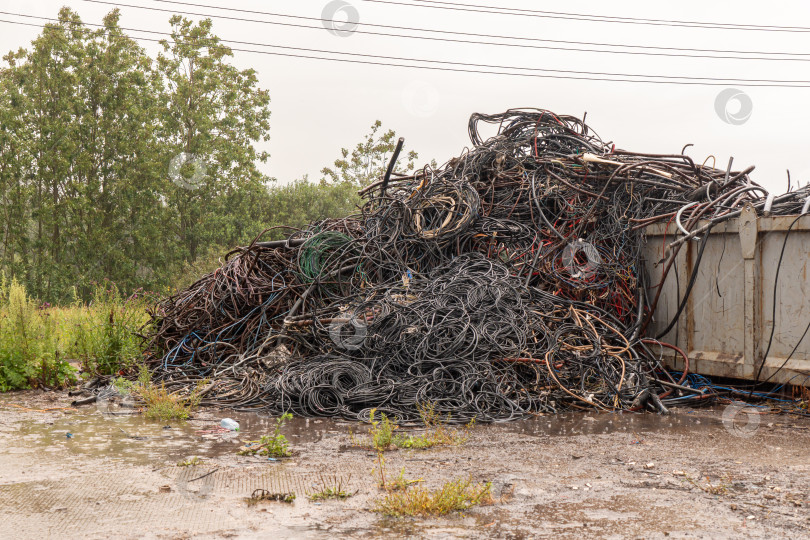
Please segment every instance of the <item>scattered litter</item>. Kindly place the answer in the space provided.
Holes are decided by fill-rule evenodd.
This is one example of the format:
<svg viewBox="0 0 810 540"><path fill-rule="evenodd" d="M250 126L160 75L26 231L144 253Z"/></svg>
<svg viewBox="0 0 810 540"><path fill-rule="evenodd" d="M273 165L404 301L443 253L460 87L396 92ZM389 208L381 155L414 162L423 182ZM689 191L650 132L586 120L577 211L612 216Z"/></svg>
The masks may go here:
<svg viewBox="0 0 810 540"><path fill-rule="evenodd" d="M238 422L229 418L225 418L220 421L220 426L228 430L233 431L239 431L240 427Z"/></svg>

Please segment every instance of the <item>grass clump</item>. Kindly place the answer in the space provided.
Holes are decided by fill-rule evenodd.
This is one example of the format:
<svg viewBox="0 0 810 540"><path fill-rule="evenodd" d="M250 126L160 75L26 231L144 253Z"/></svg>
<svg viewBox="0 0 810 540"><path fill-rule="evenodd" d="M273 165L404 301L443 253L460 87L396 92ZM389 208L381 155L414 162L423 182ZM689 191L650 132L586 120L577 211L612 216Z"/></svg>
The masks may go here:
<svg viewBox="0 0 810 540"><path fill-rule="evenodd" d="M346 479L344 484L344 479L336 475L332 477L324 478L321 474L320 479L320 485L318 491L313 492L308 494L308 498L313 502L331 499L344 500L355 494L346 490L351 476Z"/></svg>
<svg viewBox="0 0 810 540"><path fill-rule="evenodd" d="M249 445L242 448L239 452L240 455L261 455L278 458L288 457L292 455L289 449L289 445L285 436L281 434L281 430L285 423L293 418L292 413L284 413L277 419L273 434L263 436L257 441L248 441Z"/></svg>
<svg viewBox="0 0 810 540"><path fill-rule="evenodd" d="M164 421L173 420L187 420L193 411L199 404L201 398L200 390L206 381L201 382L188 396L169 392L163 383L159 386L152 383L147 368L142 368L137 382L132 385L130 391L143 402L145 409L144 415L148 418Z"/></svg>
<svg viewBox="0 0 810 540"><path fill-rule="evenodd" d="M204 463L204 460L196 456L193 457L188 459L184 461L178 462L177 466L180 467L196 466Z"/></svg>
<svg viewBox="0 0 810 540"><path fill-rule="evenodd" d="M425 426L427 432L418 436L403 434L396 435L392 442L398 448L426 449L438 446L458 446L467 442L471 435L471 431L475 424L475 419L471 420L462 430L450 428L446 425L449 420L449 416L443 420L432 403L426 403L418 406L421 419Z"/></svg>
<svg viewBox="0 0 810 540"><path fill-rule="evenodd" d="M395 517L417 516L421 517L446 515L452 512L463 511L477 505L491 502L491 483L473 483L471 479L458 479L446 483L440 488L436 490L428 490L418 486L411 489L395 491L376 501L371 510L388 516Z"/></svg>

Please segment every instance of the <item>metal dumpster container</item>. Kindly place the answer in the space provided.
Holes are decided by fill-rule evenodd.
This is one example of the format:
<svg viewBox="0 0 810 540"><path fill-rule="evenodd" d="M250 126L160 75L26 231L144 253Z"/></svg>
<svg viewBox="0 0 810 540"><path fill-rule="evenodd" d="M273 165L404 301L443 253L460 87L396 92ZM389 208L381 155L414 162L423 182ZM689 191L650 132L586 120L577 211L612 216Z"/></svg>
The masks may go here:
<svg viewBox="0 0 810 540"><path fill-rule="evenodd" d="M661 340L676 345L688 354L690 365L689 372L754 380L768 350L759 380L810 386L810 332L803 336L810 320L810 215L801 216L788 235L788 228L797 216L758 217L752 207L746 207L738 218L719 224L711 231L691 294L676 324ZM665 329L675 315L685 293L699 250L699 242L691 241L681 248L675 264L668 275L647 334L654 337ZM667 245L679 236L678 228L673 224L655 224L645 229L644 259L650 280L649 292L652 297L664 271L663 256ZM680 370L684 362L669 349L662 349L668 367ZM786 235L787 239L780 269L779 261ZM768 344L773 328L773 338L769 351Z"/></svg>

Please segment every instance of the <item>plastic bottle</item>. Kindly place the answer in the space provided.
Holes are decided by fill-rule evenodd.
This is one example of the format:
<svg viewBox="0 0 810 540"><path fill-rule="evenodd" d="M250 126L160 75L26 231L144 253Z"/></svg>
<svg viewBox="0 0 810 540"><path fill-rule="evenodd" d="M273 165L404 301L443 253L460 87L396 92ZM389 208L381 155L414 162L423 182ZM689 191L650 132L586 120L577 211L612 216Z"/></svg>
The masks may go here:
<svg viewBox="0 0 810 540"><path fill-rule="evenodd" d="M239 428L239 423L232 419L228 418L221 419L220 426L232 431L239 431L240 427Z"/></svg>

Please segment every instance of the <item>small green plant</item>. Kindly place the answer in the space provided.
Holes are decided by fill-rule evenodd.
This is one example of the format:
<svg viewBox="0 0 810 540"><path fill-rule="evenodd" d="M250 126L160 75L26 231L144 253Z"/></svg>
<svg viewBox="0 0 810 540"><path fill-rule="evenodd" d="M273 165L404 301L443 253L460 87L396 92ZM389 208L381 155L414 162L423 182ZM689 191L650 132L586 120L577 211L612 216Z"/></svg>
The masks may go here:
<svg viewBox="0 0 810 540"><path fill-rule="evenodd" d="M345 490L351 477L345 478L345 486L343 478L336 475L325 478L323 475L319 475L320 483L318 491L313 492L308 494L309 499L314 502L323 500L332 499L344 500L355 494Z"/></svg>
<svg viewBox="0 0 810 540"><path fill-rule="evenodd" d="M296 495L294 492L280 493L274 493L262 488L258 488L253 491L250 497L245 498L245 500L250 507L264 501L277 501L287 503L289 504L294 502Z"/></svg>
<svg viewBox="0 0 810 540"><path fill-rule="evenodd" d="M358 440L352 432L351 436L352 444L359 447L375 449L379 452L389 449L394 441L394 431L399 427L390 420L384 413L380 413L379 421L376 416L377 410L371 408L370 415L370 420L371 426L368 432L368 441Z"/></svg>
<svg viewBox="0 0 810 540"><path fill-rule="evenodd" d="M423 481L422 478L413 480L405 478L405 472L403 466L398 476L393 480L388 479L385 466L385 459L382 451L378 451L377 456L377 464L372 470L372 475L379 474L378 486L382 489L389 491L394 491L407 489L409 486Z"/></svg>
<svg viewBox="0 0 810 540"><path fill-rule="evenodd" d="M369 431L373 448L381 451L390 447L393 440L393 433L398 427L383 413L380 414L380 420L375 420L376 409L372 409L370 413L370 421L372 425Z"/></svg>
<svg viewBox="0 0 810 540"><path fill-rule="evenodd" d="M204 463L205 461L197 456L188 459L184 461L178 462L178 467L196 466Z"/></svg>
<svg viewBox="0 0 810 540"><path fill-rule="evenodd" d="M450 419L449 415L443 419L437 411L433 403L418 404L419 413L426 430L424 434L416 436L405 434L398 434L393 439L393 444L399 448L418 449L425 449L437 446L458 446L467 442L471 435L471 431L476 423L474 418L461 430L450 428L446 425Z"/></svg>
<svg viewBox="0 0 810 540"><path fill-rule="evenodd" d="M445 483L441 488L434 490L428 490L418 486L411 489L395 491L377 500L371 510L391 517L417 516L438 516L457 511L463 511L477 505L491 502L491 483L480 483L474 484L471 479L459 479Z"/></svg>
<svg viewBox="0 0 810 540"><path fill-rule="evenodd" d="M288 441L285 436L281 434L281 430L285 423L293 418L292 413L284 413L277 419L273 434L263 436L257 441L248 441L248 446L243 447L239 452L240 455L262 455L279 458L288 457L292 455L289 449Z"/></svg>

